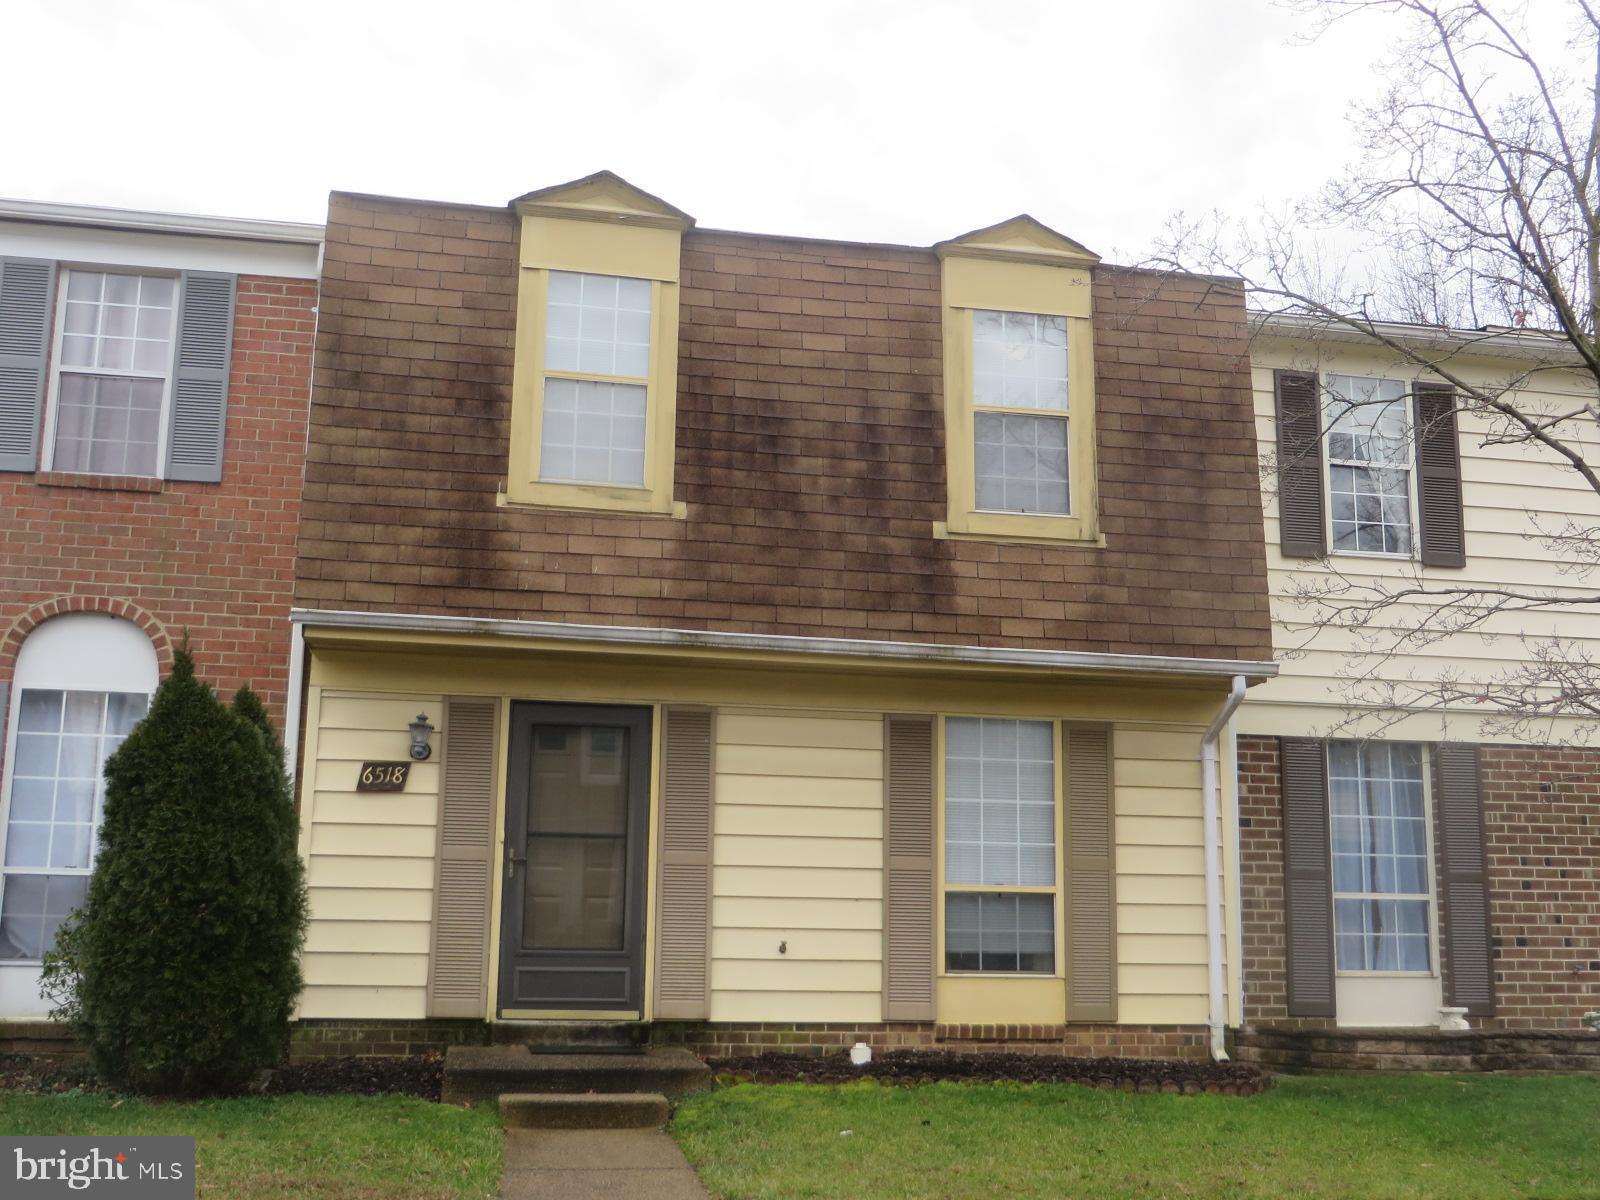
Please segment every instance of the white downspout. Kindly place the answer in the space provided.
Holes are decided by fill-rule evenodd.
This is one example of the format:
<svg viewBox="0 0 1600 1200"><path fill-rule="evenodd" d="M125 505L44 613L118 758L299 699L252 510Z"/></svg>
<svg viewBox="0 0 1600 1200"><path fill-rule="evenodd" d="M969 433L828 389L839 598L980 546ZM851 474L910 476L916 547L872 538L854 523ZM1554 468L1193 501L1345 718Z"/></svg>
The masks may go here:
<svg viewBox="0 0 1600 1200"><path fill-rule="evenodd" d="M291 642L288 666L288 676L284 723L282 736L288 777L292 786L295 781L300 743L300 728L305 659L304 625L296 622L291 624Z"/></svg>
<svg viewBox="0 0 1600 1200"><path fill-rule="evenodd" d="M1235 675L1227 698L1203 736L1200 751L1202 770L1206 923L1208 946L1208 1022L1210 1029L1210 1050L1214 1061L1228 1060L1225 1044L1223 896L1221 874L1220 793L1218 737L1245 697L1246 677Z"/></svg>

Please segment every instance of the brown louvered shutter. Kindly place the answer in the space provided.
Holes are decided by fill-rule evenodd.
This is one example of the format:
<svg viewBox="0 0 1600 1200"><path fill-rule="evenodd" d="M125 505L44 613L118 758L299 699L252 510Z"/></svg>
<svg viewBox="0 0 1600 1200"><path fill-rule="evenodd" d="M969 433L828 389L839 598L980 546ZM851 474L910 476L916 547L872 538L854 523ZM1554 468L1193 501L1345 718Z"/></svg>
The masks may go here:
<svg viewBox="0 0 1600 1200"><path fill-rule="evenodd" d="M1282 769L1288 1011L1291 1016L1336 1016L1330 838L1324 743L1316 740L1285 738L1279 741Z"/></svg>
<svg viewBox="0 0 1600 1200"><path fill-rule="evenodd" d="M883 1019L891 1021L930 1021L935 1019L935 825L934 717L892 714L885 717L884 861L885 866Z"/></svg>
<svg viewBox="0 0 1600 1200"><path fill-rule="evenodd" d="M1114 851L1115 844L1112 736L1108 725L1071 723L1063 728L1063 759L1065 768L1066 958L1067 1016L1069 1021L1115 1021L1117 1009L1116 911Z"/></svg>
<svg viewBox="0 0 1600 1200"><path fill-rule="evenodd" d="M1319 384L1317 374L1279 369L1275 373L1279 499L1280 549L1286 557L1319 558L1327 554L1322 463L1321 428Z"/></svg>
<svg viewBox="0 0 1600 1200"><path fill-rule="evenodd" d="M662 711L662 771L656 956L655 1017L662 1019L703 1020L709 1018L709 981L715 725L712 709L671 705Z"/></svg>
<svg viewBox="0 0 1600 1200"><path fill-rule="evenodd" d="M478 698L446 698L442 739L441 793L426 1011L429 1016L481 1018L486 1010L494 840L494 821L499 707L497 700Z"/></svg>
<svg viewBox="0 0 1600 1200"><path fill-rule="evenodd" d="M1447 1005L1465 1007L1471 1015L1492 1016L1495 1006L1492 949L1478 746L1446 743L1435 748L1435 788L1442 846L1441 917L1440 925L1449 967Z"/></svg>
<svg viewBox="0 0 1600 1200"><path fill-rule="evenodd" d="M1418 383L1415 388L1415 437L1418 480L1419 543L1422 564L1430 566L1465 567L1463 495L1454 389L1447 385Z"/></svg>

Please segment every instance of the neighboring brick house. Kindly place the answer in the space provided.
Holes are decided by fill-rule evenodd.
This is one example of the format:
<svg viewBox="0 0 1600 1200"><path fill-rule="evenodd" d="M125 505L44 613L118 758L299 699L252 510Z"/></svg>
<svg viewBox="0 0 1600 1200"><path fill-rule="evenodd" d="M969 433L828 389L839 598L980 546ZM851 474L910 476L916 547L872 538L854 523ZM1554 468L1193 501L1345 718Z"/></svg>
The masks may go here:
<svg viewBox="0 0 1600 1200"><path fill-rule="evenodd" d="M0 200L0 505L7 517L0 535L0 858L0 1017L40 1015L37 960L86 886L100 804L100 765L143 710L176 645L187 637L205 679L223 689L254 686L277 721L286 715L290 638L288 621L308 407L320 227Z"/></svg>
<svg viewBox="0 0 1600 1200"><path fill-rule="evenodd" d="M1220 817L1232 788L1201 760L1230 755L1218 721L1248 683L1273 674L1243 298L1237 282L1111 267L1025 216L928 248L706 231L673 207L605 173L490 208L335 193L330 204L295 605L307 681L300 803L312 909L301 1016L333 1045L426 1041L424 1022L608 1015L697 1046L1008 1041L1139 1054L1200 1054L1220 1036L1233 916Z"/></svg>
<svg viewBox="0 0 1600 1200"><path fill-rule="evenodd" d="M1533 662L1540 644L1557 638L1580 656L1600 648L1590 610L1557 603L1541 611L1497 615L1480 628L1424 642L1400 633L1424 608L1382 610L1362 628L1324 627L1317 598L1335 578L1354 588L1514 585L1556 596L1590 592L1542 535L1568 518L1591 528L1600 510L1594 494L1555 456L1495 437L1482 416L1457 409L1454 394L1389 347L1316 323L1277 317L1262 319L1253 344L1257 422L1266 473L1265 528L1280 676L1252 693L1236 719L1239 762L1244 1024L1280 1028L1437 1026L1443 1007L1460 1008L1477 1029L1577 1029L1581 1016L1600 1007L1600 755L1589 720L1545 719L1535 732L1486 719L1484 704L1429 702L1429 687L1456 676L1480 681ZM1594 387L1586 373L1562 369L1558 343L1540 335L1394 326L1381 331L1396 342L1438 356L1458 378L1479 386L1522 376L1526 403L1581 411Z"/></svg>

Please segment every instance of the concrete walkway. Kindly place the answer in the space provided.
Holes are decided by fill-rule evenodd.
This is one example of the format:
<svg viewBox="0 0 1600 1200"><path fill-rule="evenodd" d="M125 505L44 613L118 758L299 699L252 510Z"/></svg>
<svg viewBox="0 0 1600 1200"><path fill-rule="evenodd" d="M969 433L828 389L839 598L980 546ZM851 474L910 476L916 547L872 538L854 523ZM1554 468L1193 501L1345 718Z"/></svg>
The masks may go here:
<svg viewBox="0 0 1600 1200"><path fill-rule="evenodd" d="M580 1130L511 1129L506 1132L504 1177L501 1193L502 1200L706 1200L708 1195L673 1140L661 1129Z"/></svg>

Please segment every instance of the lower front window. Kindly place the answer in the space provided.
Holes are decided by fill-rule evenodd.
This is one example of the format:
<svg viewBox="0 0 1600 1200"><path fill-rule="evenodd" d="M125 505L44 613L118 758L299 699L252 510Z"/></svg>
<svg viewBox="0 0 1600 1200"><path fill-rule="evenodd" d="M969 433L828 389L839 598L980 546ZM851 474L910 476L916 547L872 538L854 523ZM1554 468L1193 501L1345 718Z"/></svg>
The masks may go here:
<svg viewBox="0 0 1600 1200"><path fill-rule="evenodd" d="M955 972L1055 974L1055 934L1056 885L1055 728L1052 722L950 717L945 723L945 881L944 920L945 970Z"/></svg>
<svg viewBox="0 0 1600 1200"><path fill-rule="evenodd" d="M1333 860L1334 916L1337 970L1349 972L1428 972L1432 966L1429 931L1431 894L1422 747L1408 744L1332 742L1327 749Z"/></svg>
<svg viewBox="0 0 1600 1200"><path fill-rule="evenodd" d="M39 961L54 945L57 931L70 912L85 905L104 797L103 765L145 713L149 699L142 694L25 688L20 692L6 820L0 890L0 961Z"/></svg>

